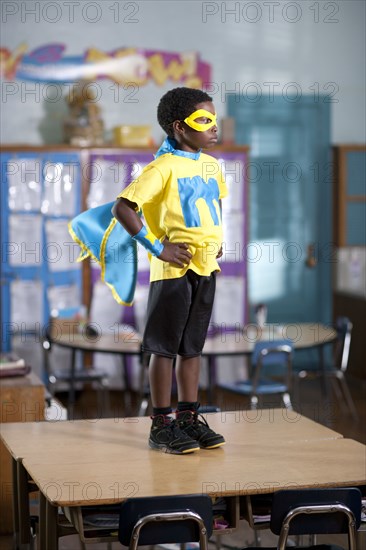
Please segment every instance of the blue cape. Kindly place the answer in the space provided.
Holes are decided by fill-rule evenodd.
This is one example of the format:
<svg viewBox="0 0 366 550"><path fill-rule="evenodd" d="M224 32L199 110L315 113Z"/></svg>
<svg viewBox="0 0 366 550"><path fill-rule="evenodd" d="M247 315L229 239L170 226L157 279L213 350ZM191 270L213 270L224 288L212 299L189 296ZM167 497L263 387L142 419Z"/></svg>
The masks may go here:
<svg viewBox="0 0 366 550"><path fill-rule="evenodd" d="M125 229L113 216L111 210L115 202L111 202L83 212L70 221L68 226L70 234L74 241L78 243L81 248L81 253L78 259L79 262L88 257L92 258L101 266L101 278L110 288L114 297L118 303L125 305L132 305L137 279L137 248L136 243Z"/></svg>

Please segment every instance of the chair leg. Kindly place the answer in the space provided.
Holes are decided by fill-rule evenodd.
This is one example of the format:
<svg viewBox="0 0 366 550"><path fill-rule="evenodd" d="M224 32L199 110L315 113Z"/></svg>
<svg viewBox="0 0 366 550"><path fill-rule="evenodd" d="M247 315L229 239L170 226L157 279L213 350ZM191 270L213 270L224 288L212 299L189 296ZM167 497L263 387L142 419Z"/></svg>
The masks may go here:
<svg viewBox="0 0 366 550"><path fill-rule="evenodd" d="M256 547L261 547L261 539L260 534L259 534L257 529L253 529L254 538L254 542Z"/></svg>
<svg viewBox="0 0 366 550"><path fill-rule="evenodd" d="M343 409L343 395L340 386L340 384L338 384L338 379L337 381L336 377L331 377L332 387L333 385L334 392L338 401L342 406Z"/></svg>
<svg viewBox="0 0 366 550"><path fill-rule="evenodd" d="M287 393L282 394L282 400L286 408L286 409L290 410L294 410L293 409L289 393L285 392Z"/></svg>
<svg viewBox="0 0 366 550"><path fill-rule="evenodd" d="M294 390L295 403L300 403L300 379L298 375L299 374L294 374L292 378L292 383Z"/></svg>
<svg viewBox="0 0 366 550"><path fill-rule="evenodd" d="M108 381L101 380L98 383L97 397L98 401L98 408L100 412L100 417L107 417L110 412L110 397Z"/></svg>
<svg viewBox="0 0 366 550"><path fill-rule="evenodd" d="M138 414L136 415L141 416L145 416L148 408L149 402L149 401L148 397L144 397L141 401L139 407Z"/></svg>
<svg viewBox="0 0 366 550"><path fill-rule="evenodd" d="M250 406L251 410L256 410L258 407L258 397L256 395L252 395L250 398Z"/></svg>
<svg viewBox="0 0 366 550"><path fill-rule="evenodd" d="M341 386L348 408L350 411L355 420L359 420L359 416L355 406L354 401L350 392L347 382L343 373L340 370L337 377Z"/></svg>
<svg viewBox="0 0 366 550"><path fill-rule="evenodd" d="M150 395L149 389L148 372L148 368L149 364L150 356L142 356L140 364L140 370L139 393L139 406L137 416L145 416L149 405Z"/></svg>

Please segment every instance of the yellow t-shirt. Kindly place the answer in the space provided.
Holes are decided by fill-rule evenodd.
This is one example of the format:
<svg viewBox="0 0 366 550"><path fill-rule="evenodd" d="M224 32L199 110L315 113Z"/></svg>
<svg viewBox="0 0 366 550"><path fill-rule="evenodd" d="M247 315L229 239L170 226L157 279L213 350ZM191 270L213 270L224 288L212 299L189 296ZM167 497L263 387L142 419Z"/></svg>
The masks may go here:
<svg viewBox="0 0 366 550"><path fill-rule="evenodd" d="M161 241L167 236L172 243L187 243L192 257L190 264L181 268L152 256L150 267L150 281L182 277L189 268L201 275L209 275L216 270L220 270L216 257L222 243L222 224L219 200L227 195L227 188L217 160L211 156L203 153L189 153L172 149L173 153L163 154L147 165L139 177L123 190L119 196L137 204L142 211L149 230Z"/></svg>

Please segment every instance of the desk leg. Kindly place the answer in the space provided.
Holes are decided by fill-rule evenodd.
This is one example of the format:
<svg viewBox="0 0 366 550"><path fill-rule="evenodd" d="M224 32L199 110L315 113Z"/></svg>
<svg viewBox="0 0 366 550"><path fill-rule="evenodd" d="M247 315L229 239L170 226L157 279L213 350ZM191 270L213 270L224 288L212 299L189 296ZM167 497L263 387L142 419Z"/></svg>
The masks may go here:
<svg viewBox="0 0 366 550"><path fill-rule="evenodd" d="M19 510L18 487L18 465L16 460L12 456L12 476L13 490L12 494L13 508L13 519L14 541L14 546L16 550L20 549L19 548L19 530L20 532L19 522L20 518L19 517L20 512Z"/></svg>
<svg viewBox="0 0 366 550"><path fill-rule="evenodd" d="M31 542L31 533L30 514L29 503L28 480L28 475L21 461L17 461L17 471L16 475L17 479L17 498L16 496L18 511L18 525L19 529L18 533L19 535L18 539L19 547L23 550L30 548Z"/></svg>
<svg viewBox="0 0 366 550"><path fill-rule="evenodd" d="M214 385L215 375L214 370L215 366L215 362L213 357L210 355L208 356L207 357L207 366L208 370L207 374L208 378L207 397L207 404L212 406L213 402Z"/></svg>
<svg viewBox="0 0 366 550"><path fill-rule="evenodd" d="M69 394L68 407L68 416L69 420L73 420L74 418L75 393L75 380L76 358L76 350L72 348L71 359L70 384Z"/></svg>
<svg viewBox="0 0 366 550"><path fill-rule="evenodd" d="M320 346L319 349L319 360L321 372L321 377L322 391L326 401L327 403L329 400L329 396L330 396L328 384L328 380L326 375L326 371L324 353L324 346Z"/></svg>
<svg viewBox="0 0 366 550"><path fill-rule="evenodd" d="M124 400L125 416L128 416L131 412L132 407L131 396L131 389L130 378L129 374L128 369L127 359L125 355L121 354L122 369L124 388Z"/></svg>
<svg viewBox="0 0 366 550"><path fill-rule="evenodd" d="M50 504L48 500L46 500L46 534L47 550L58 550L58 535L57 531L58 515L58 507Z"/></svg>
<svg viewBox="0 0 366 550"><path fill-rule="evenodd" d="M46 521L47 523L46 516L46 499L42 493L40 493L39 502L39 532L38 536L39 536L38 550L45 550L46 546Z"/></svg>
<svg viewBox="0 0 366 550"><path fill-rule="evenodd" d="M57 521L58 515L58 507L51 504L41 492L40 494L40 507L39 530L39 543L38 550L57 550L58 546Z"/></svg>
<svg viewBox="0 0 366 550"><path fill-rule="evenodd" d="M148 372L150 357L150 355L145 355L141 352L140 359L140 367L139 388L138 390L139 400L137 416L145 416L149 405L150 393L149 383L148 378Z"/></svg>

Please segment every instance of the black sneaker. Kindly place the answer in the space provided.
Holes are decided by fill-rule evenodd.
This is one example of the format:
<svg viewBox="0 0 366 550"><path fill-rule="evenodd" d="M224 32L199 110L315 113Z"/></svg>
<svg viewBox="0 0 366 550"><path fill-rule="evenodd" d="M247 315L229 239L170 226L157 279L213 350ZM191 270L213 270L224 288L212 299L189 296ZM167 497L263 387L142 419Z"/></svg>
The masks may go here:
<svg viewBox="0 0 366 550"><path fill-rule="evenodd" d="M177 421L180 428L184 433L193 439L196 440L200 447L206 449L211 449L219 447L225 444L225 440L222 435L216 433L209 427L207 422L201 414L200 416L202 420L198 419L198 413L195 411L177 411Z"/></svg>
<svg viewBox="0 0 366 550"><path fill-rule="evenodd" d="M158 415L151 418L153 419L149 440L149 444L150 448L163 451L167 453L178 454L187 454L199 450L200 447L198 443L181 430L176 420L167 415Z"/></svg>

